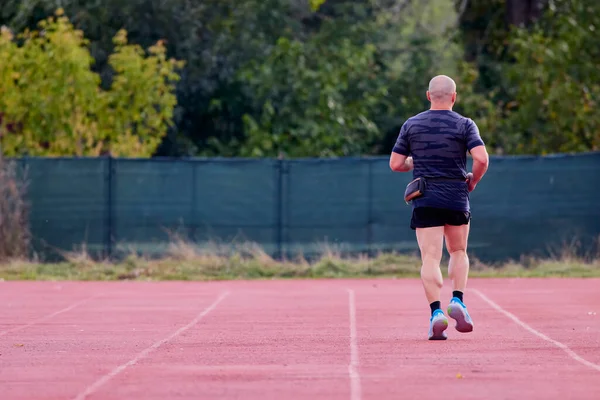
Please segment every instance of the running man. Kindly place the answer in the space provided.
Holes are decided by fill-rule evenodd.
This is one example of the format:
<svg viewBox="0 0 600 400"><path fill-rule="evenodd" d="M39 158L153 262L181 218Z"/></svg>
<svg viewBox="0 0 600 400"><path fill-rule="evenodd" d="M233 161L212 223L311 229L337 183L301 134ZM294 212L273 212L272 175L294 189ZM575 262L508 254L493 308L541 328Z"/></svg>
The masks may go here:
<svg viewBox="0 0 600 400"><path fill-rule="evenodd" d="M474 325L463 301L469 270L469 260L466 252L471 218L469 196L488 169L489 159L485 145L480 136L477 125L470 119L462 116L452 110L456 100L456 83L450 78L441 74L430 81L427 97L431 104L430 109L408 119L402 126L390 158L390 168L397 172L413 172L413 178L426 177L427 186L422 196L412 200L412 214L410 226L415 231L422 259L421 277L427 299L430 304L431 313L429 333L429 340L446 340L448 321L441 307L440 296L443 280L440 268L444 239L450 256L448 277L452 280L453 294L447 309L448 315L456 321L455 329L461 332L472 332ZM472 175L466 171L467 151L471 154L473 161Z"/></svg>

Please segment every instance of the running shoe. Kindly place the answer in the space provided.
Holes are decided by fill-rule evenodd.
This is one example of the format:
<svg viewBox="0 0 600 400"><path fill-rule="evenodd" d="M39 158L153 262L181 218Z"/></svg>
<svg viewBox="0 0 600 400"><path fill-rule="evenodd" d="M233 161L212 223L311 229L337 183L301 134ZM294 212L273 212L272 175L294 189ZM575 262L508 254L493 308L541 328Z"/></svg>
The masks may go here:
<svg viewBox="0 0 600 400"><path fill-rule="evenodd" d="M430 319L429 340L447 340L447 335L445 331L448 326L448 321L442 310L439 309L434 311L434 312Z"/></svg>
<svg viewBox="0 0 600 400"><path fill-rule="evenodd" d="M467 310L467 308L461 300L455 297L450 300L450 303L447 309L448 315L456 321L455 329L459 332L464 333L472 332L474 327L473 322Z"/></svg>

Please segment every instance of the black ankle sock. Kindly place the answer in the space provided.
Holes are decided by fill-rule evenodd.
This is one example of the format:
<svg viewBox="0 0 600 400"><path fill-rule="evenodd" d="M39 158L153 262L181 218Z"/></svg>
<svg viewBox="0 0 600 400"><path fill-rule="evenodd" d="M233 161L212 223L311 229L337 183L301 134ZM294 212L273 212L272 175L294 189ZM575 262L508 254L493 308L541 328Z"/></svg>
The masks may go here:
<svg viewBox="0 0 600 400"><path fill-rule="evenodd" d="M463 292L459 291L453 291L453 297L459 298L458 299L462 302L463 300Z"/></svg>
<svg viewBox="0 0 600 400"><path fill-rule="evenodd" d="M436 301L430 304L431 311L432 316L434 312L434 311L441 308L441 303L440 301Z"/></svg>

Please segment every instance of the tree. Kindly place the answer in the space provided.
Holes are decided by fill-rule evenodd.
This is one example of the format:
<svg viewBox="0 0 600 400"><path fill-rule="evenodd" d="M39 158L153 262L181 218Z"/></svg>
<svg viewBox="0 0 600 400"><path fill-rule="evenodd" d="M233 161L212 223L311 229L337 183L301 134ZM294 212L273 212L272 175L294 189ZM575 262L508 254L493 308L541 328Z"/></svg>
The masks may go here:
<svg viewBox="0 0 600 400"><path fill-rule="evenodd" d="M429 106L424 95L429 78L440 73L454 76L460 90L456 110L475 119L491 149L506 153L576 151L597 148L595 102L598 59L595 40L597 0L210 0L196 1L110 0L83 2L76 0L6 0L0 10L0 21L17 31L38 29L36 24L61 3L66 9L74 25L85 33L86 43L82 45L93 58L80 58L73 78L60 71L43 72L54 79L81 79L81 90L72 98L56 86L54 95L70 107L97 109L89 114L68 112L61 120L63 125L87 127L74 129L84 142L86 132L108 136L95 144L101 153L109 151L105 143L110 139L113 152L119 150L114 132L129 132L121 140L149 132L166 131L152 155L236 156L258 154L316 155L331 154L388 154L404 120ZM162 39L157 48L165 51L161 64L172 58L187 60L179 78L162 76L163 82L177 83L176 90L162 98L165 113L152 116L140 111L151 109L143 99L158 91L158 81L136 73L133 60ZM26 129L22 119L8 118L3 108L0 121L7 137ZM137 104L139 120L128 119L120 112L126 103ZM4 62L4 88L13 87L11 61ZM104 112L109 122L87 128ZM114 40L127 28L126 48ZM132 78L122 79L114 76L117 63L122 63L119 75L131 74ZM10 50L5 46L6 54L21 54L13 39ZM329 97L336 98L334 109L322 106ZM43 108L45 123L59 121L46 116L50 107ZM130 91L141 94L136 99L123 100ZM30 96L28 105L34 106L39 99ZM154 148L156 139L137 141L152 143L147 149ZM166 123L159 126L152 122L155 117ZM45 152L48 140L39 142ZM103 88L96 97L93 93L97 87Z"/></svg>
<svg viewBox="0 0 600 400"><path fill-rule="evenodd" d="M81 156L93 156L109 153L120 156L147 157L154 152L172 120L173 108L175 104L174 83L178 77L175 71L182 63L166 58L164 44L160 42L151 48L147 57L140 47L128 44L125 31L121 31L115 38L116 52L109 57L109 63L115 72L110 90L100 89L100 76L91 70L94 60L90 54L82 31L76 30L60 8L54 16L40 22L38 30L26 30L16 38L4 27L0 37L0 58L8 61L0 64L0 108L4 111L2 121L2 150L6 155ZM12 127L10 133L7 128L10 123Z"/></svg>
<svg viewBox="0 0 600 400"><path fill-rule="evenodd" d="M372 108L377 102L380 89L370 83L376 82L378 70L373 58L374 46L357 47L345 40L332 46L327 45L317 38L307 43L281 38L263 62L254 62L241 72L241 76L253 96L258 112L257 119L249 114L245 115L247 141L242 144L241 156L276 156L282 154L292 157L358 155L363 151L378 132L377 127L371 119Z"/></svg>
<svg viewBox="0 0 600 400"><path fill-rule="evenodd" d="M149 157L154 154L172 121L174 108L177 103L174 84L179 78L175 70L183 66L183 63L166 57L166 50L162 40L149 48L147 58L141 46L128 44L126 30L120 30L115 37L115 52L109 58L109 63L115 72L110 90L102 92L103 96L104 114L100 114L101 124L105 131L103 135L108 148L113 155L124 156Z"/></svg>
<svg viewBox="0 0 600 400"><path fill-rule="evenodd" d="M27 154L32 155L46 155L79 154L89 147L95 147L99 132L97 125L92 124L92 117L101 110L100 99L97 93L99 77L89 70L93 60L84 47L85 41L80 31L73 30L59 11L57 19L51 18L40 23L40 31L26 31L16 38L24 43L19 45L9 30L3 28L0 43L0 58L8 62L0 64L0 75L2 79L0 102L5 121L18 124L20 130L2 136L2 150L7 155Z"/></svg>
<svg viewBox="0 0 600 400"><path fill-rule="evenodd" d="M388 154L401 126L407 117L424 109L427 102L425 96L428 80L434 75L441 73L453 75L459 71L460 48L446 34L456 26L459 19L452 0L430 0L418 2L337 0L326 2L313 14L302 19L307 25L304 34L292 40L280 40L265 56L255 60L243 69L241 84L247 87L255 107L245 115L246 147L243 141L223 146L224 151L241 145L244 154L278 154L279 149L289 156L350 155L381 153ZM472 109L477 109L478 104L471 103Z"/></svg>
<svg viewBox="0 0 600 400"><path fill-rule="evenodd" d="M598 17L600 4L594 0L483 0L479 2L471 2L461 20L462 39L465 45L466 59L475 63L478 78L474 81L472 94L488 105L478 117L489 123L487 129L482 131L488 144L498 153L519 154L543 154L561 152L574 152L594 150L600 148L598 112L595 99L598 99L598 67L600 60L596 43L596 32L600 23Z"/></svg>
<svg viewBox="0 0 600 400"><path fill-rule="evenodd" d="M600 114L597 101L600 96L600 52L598 48L596 30L600 28L600 4L594 0L554 1L540 21L529 29L516 28L511 36L511 54L516 62L504 65L506 80L505 85L510 88L511 101L507 103L505 123L502 129L512 133L497 143L510 153L531 153L576 152L600 149Z"/></svg>
<svg viewBox="0 0 600 400"><path fill-rule="evenodd" d="M140 45L143 49L148 49L159 41L163 41L167 57L186 61L186 67L182 69L176 87L177 105L173 111L173 123L162 140L162 145L156 150L171 155L193 154L198 149L192 144L195 135L207 131L197 126L205 120L198 115L200 109L208 107L210 99L206 92L213 89L213 82L204 69L207 64L203 59L212 60L211 55L206 50L205 22L211 19L210 9L212 0L200 2L192 1L167 0L158 2L151 0L107 0L82 2L78 0L5 0L0 10L0 25L4 24L16 32L27 29L36 30L38 22L52 15L58 7L63 7L74 26L83 31L88 42L87 47L94 60L91 69L101 77L101 88L108 89L112 83L114 70L108 61L115 48L114 38L122 28L127 31L128 42Z"/></svg>

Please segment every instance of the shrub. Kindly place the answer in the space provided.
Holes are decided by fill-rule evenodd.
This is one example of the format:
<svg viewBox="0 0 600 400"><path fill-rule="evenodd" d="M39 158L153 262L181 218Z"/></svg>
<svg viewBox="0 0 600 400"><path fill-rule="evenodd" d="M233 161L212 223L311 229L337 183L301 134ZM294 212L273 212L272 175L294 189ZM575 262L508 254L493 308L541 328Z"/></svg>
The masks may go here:
<svg viewBox="0 0 600 400"><path fill-rule="evenodd" d="M27 183L25 171L20 171L15 161L11 161L5 160L0 154L0 262L12 259L25 258L28 256L30 241L30 233L28 223L28 215L29 208L26 198Z"/></svg>

